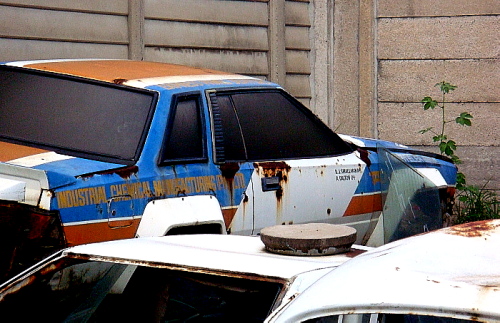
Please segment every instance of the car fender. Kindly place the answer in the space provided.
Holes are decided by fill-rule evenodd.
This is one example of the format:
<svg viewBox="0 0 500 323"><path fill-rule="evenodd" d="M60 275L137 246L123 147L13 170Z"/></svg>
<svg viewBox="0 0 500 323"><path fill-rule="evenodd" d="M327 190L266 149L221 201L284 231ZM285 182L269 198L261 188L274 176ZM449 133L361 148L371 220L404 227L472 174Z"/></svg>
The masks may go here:
<svg viewBox="0 0 500 323"><path fill-rule="evenodd" d="M183 227L193 227L203 225L209 225L220 226L220 233L225 234L225 226L220 205L216 197L211 195L195 195L157 200L153 200L147 204L137 230L136 237L142 237L163 236L168 234L171 229Z"/></svg>

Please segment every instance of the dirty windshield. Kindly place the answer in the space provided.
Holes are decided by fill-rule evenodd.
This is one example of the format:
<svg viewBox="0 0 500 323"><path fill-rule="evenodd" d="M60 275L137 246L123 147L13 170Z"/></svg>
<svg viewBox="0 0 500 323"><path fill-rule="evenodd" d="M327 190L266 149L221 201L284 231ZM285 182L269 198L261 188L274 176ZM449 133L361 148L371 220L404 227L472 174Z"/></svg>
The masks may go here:
<svg viewBox="0 0 500 323"><path fill-rule="evenodd" d="M0 69L0 138L15 143L20 143L65 153L69 155L83 155L88 158L101 159L129 163L133 163L138 157L151 118L155 94L148 91L130 89L101 82L84 81L77 78L63 77L41 72L25 72L13 67L3 66Z"/></svg>
<svg viewBox="0 0 500 323"><path fill-rule="evenodd" d="M162 268L146 267L105 262L62 259L41 270L9 288L1 291L0 312L6 317L14 317L21 322L175 322L262 322L269 314L283 286L277 282L190 272L175 271Z"/></svg>

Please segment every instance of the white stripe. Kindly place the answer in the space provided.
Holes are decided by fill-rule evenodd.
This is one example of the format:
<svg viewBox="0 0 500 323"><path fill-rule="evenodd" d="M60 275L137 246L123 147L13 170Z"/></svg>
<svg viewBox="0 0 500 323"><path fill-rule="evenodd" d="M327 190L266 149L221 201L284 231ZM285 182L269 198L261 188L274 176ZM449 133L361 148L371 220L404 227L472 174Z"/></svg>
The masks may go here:
<svg viewBox="0 0 500 323"><path fill-rule="evenodd" d="M365 196L376 195L380 195L381 193L381 191L377 191L373 192L370 192L355 194L354 193L353 198L354 196L359 197Z"/></svg>
<svg viewBox="0 0 500 323"><path fill-rule="evenodd" d="M58 154L54 152L47 152L33 155L12 160L8 162L10 164L27 167L33 167L41 165L52 162L57 161L65 160L75 158L75 157L64 155Z"/></svg>
<svg viewBox="0 0 500 323"><path fill-rule="evenodd" d="M193 82L219 81L226 80L230 81L233 80L250 80L261 81L260 79L252 77L242 75L230 74L204 74L200 75L184 75L172 76L158 77L146 78L142 79L130 80L123 84L126 85L135 87L142 88L153 85L178 83Z"/></svg>
<svg viewBox="0 0 500 323"><path fill-rule="evenodd" d="M37 64L52 63L62 62L83 61L93 61L100 60L98 61L105 60L112 60L110 59L101 59L95 58L97 59L62 59L42 60L22 61L20 61L8 62L4 64L8 66L20 67L24 67L27 65Z"/></svg>

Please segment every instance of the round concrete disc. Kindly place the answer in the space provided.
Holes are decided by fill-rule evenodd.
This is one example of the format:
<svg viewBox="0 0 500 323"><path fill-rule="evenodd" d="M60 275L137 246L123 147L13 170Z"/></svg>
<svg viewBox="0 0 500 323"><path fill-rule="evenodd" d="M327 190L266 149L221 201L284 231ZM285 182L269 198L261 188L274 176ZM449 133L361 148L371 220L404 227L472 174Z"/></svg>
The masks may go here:
<svg viewBox="0 0 500 323"><path fill-rule="evenodd" d="M265 228L261 230L260 235L262 241L268 251L281 254L306 256L327 255L348 252L356 239L356 230L348 226L323 223L308 223L310 224L287 225L279 225Z"/></svg>

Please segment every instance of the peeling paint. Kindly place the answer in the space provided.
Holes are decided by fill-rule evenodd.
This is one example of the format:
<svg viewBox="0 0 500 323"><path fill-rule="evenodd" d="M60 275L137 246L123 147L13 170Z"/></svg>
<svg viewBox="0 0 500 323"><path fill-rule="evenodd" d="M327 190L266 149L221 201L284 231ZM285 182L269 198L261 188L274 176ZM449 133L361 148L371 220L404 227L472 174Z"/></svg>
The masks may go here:
<svg viewBox="0 0 500 323"><path fill-rule="evenodd" d="M96 172L94 173L86 174L79 176L83 179L87 179L92 177L95 175L103 175L116 174L121 177L121 178L126 180L131 178L134 175L139 172L139 170L138 166L134 165L132 166L131 166L120 168L102 171Z"/></svg>

